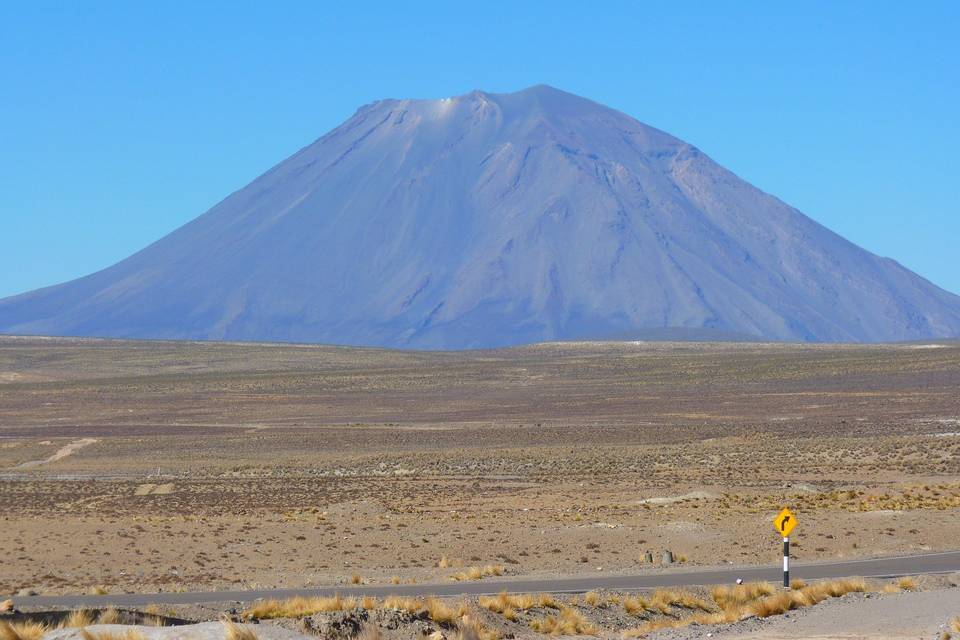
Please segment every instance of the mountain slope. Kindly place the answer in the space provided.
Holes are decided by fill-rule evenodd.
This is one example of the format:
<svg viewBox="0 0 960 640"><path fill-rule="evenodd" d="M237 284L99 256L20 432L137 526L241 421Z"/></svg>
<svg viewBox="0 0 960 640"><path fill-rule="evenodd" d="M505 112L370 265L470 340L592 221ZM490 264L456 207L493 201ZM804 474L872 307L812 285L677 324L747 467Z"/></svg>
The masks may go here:
<svg viewBox="0 0 960 640"><path fill-rule="evenodd" d="M541 85L514 94L473 93L445 100L385 100L363 107L348 121L236 192L197 219L113 267L78 280L0 301L0 332L92 336L293 341L431 348L486 347L545 340L599 337L662 329L744 334L768 339L815 341L889 341L960 335L960 299L887 259L866 252L728 172L692 146L611 109Z"/></svg>

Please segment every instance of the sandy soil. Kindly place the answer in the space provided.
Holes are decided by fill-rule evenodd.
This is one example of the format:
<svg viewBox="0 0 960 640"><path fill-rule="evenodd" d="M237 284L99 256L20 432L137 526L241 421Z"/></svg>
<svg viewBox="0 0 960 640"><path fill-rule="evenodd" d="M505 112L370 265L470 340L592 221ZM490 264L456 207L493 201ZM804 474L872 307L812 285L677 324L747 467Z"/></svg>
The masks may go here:
<svg viewBox="0 0 960 640"><path fill-rule="evenodd" d="M84 591L97 584L116 592L444 580L470 566L499 565L508 576L648 571L642 554L670 549L687 565L778 563L779 544L769 520L786 503L800 517L792 548L800 561L953 549L960 505L960 345L827 346L700 344L564 344L470 353L412 353L325 347L0 338L0 371L19 374L0 385L0 499L7 552L0 593L29 588L48 593Z"/></svg>

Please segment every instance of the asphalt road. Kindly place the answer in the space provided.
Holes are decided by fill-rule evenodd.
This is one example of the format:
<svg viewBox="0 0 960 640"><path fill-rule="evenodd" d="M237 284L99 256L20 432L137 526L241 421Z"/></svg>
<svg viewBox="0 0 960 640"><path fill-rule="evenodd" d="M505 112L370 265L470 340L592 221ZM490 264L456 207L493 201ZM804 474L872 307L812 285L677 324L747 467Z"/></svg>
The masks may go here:
<svg viewBox="0 0 960 640"><path fill-rule="evenodd" d="M782 581L782 568L776 565L765 567L726 568L651 572L643 574L525 579L520 578L432 584L318 587L314 588L178 593L86 595L78 596L67 595L15 597L15 606L61 608L116 606L133 607L155 604L174 605L235 602L248 603L261 598L287 598L296 596L353 595L367 595L381 597L392 594L416 596L445 596L495 594L501 591L528 592L579 593L594 589L631 590L666 587L732 583L739 577L746 581L767 580L776 583ZM791 578L810 580L854 576L878 578L939 573L960 572L960 551L823 563L791 564Z"/></svg>

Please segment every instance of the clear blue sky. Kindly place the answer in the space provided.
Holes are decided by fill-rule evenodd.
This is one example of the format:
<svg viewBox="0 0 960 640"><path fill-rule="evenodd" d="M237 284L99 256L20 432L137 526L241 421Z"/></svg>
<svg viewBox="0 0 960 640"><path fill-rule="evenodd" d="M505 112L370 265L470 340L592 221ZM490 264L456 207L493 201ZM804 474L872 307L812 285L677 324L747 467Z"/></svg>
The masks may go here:
<svg viewBox="0 0 960 640"><path fill-rule="evenodd" d="M193 218L277 162L340 123L360 105L384 97L445 97L478 88L501 93L543 82L600 101L695 144L725 166L869 250L894 258L945 288L960 293L960 55L958 2L849 2L797 3L743 2L359 2L0 2L0 297L62 281L108 266Z"/></svg>

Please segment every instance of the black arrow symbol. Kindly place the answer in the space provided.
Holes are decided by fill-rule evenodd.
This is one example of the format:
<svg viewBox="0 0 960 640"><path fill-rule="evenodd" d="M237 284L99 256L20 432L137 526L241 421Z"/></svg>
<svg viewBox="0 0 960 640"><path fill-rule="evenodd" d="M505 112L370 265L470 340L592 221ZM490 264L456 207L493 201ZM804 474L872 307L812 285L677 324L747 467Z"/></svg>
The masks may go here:
<svg viewBox="0 0 960 640"><path fill-rule="evenodd" d="M780 527L781 532L785 531L785 527L786 523L790 520L790 515L785 515L787 516L784 516L781 522Z"/></svg>

